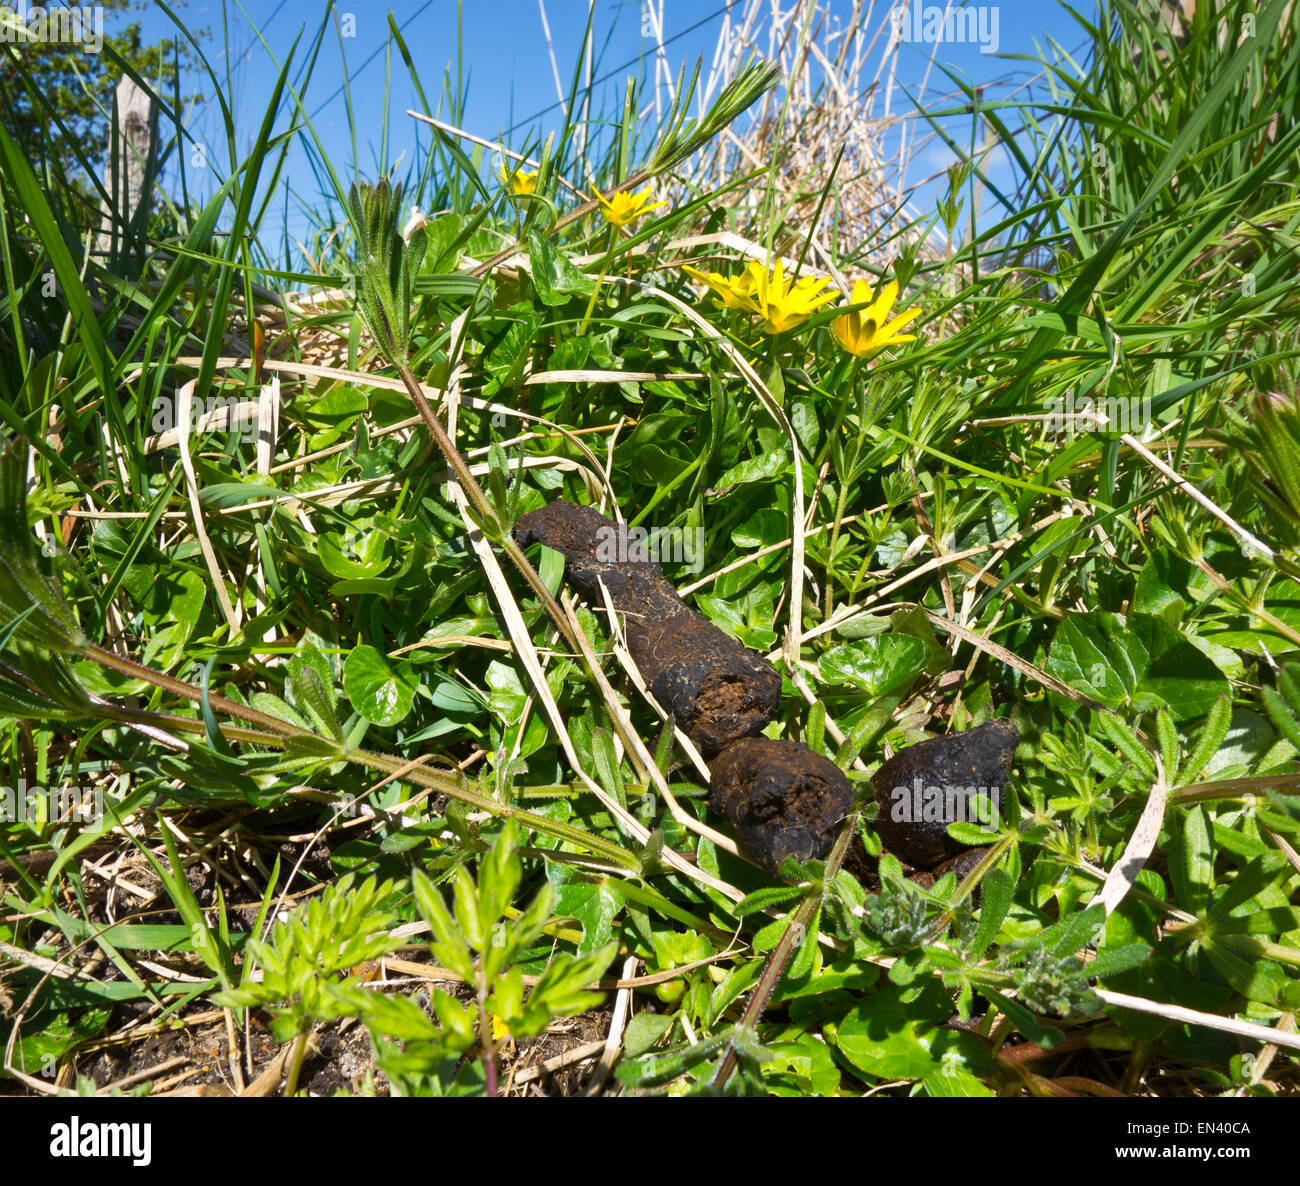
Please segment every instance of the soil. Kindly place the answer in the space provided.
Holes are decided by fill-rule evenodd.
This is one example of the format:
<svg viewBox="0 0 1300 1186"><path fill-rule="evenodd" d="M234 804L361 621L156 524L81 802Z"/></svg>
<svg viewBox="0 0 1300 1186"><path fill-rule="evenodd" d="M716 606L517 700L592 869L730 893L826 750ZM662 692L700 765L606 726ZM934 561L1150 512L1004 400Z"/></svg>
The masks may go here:
<svg viewBox="0 0 1300 1186"><path fill-rule="evenodd" d="M101 1088L182 1057L185 1061L173 1071L162 1071L154 1080L154 1088L185 1095L222 1096L238 1094L230 1066L228 1035L222 1020L193 1025L177 1020L174 1025L134 1041L116 1041L110 1047L78 1058L76 1070ZM607 1036L613 1012L608 1006L571 1018L558 1018L546 1032L536 1038L502 1044L496 1055L503 1094L560 1095L579 1094L589 1082L598 1059L594 1054L542 1074L533 1073L523 1083L514 1083L520 1072ZM375 1064L371 1040L365 1026L349 1019L313 1030L301 1074L299 1090L309 1096L326 1097L336 1093L389 1095L389 1083ZM248 1028L253 1078L243 1075L249 1084L285 1053L255 1012ZM469 1000L469 992L459 985L443 984L442 989ZM612 1077L604 1086L607 1092L618 1087ZM272 1094L280 1095L283 1081L277 1083ZM133 1007L143 1015L144 1006Z"/></svg>

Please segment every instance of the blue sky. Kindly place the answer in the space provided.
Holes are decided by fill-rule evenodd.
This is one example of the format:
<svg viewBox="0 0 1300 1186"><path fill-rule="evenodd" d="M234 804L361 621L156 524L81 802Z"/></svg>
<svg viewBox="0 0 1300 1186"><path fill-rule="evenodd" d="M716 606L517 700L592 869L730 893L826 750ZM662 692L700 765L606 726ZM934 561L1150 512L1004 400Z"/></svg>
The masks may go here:
<svg viewBox="0 0 1300 1186"><path fill-rule="evenodd" d="M404 111L422 106L396 52L388 70L388 14L401 27L432 105L442 101L444 77L460 78L468 95L463 125L479 135L520 147L530 132L554 130L563 119L538 0L463 0L458 58L456 0L393 0L387 5L340 0L341 36L328 34L305 101L317 134L337 167L354 159L343 82L349 81L358 139L357 158L364 174L374 176L383 127L386 75L390 81L388 134L390 159L416 151L416 126ZM239 153L250 148L271 94L278 66L301 31L305 47L325 9L321 0L263 0L241 8L231 0L192 0L181 12L188 25L211 32L203 47L219 76L230 68ZM1033 77L1033 65L1008 55L1033 54L1051 38L1075 51L1085 40L1077 23L1057 0L1008 0L983 7L981 34L988 35L996 18L997 53L984 53L976 43L907 44L901 48L894 82L933 104L951 85L931 59L1002 95ZM650 44L642 36L645 0L595 0L596 74L613 76L597 90L596 111L603 95L613 109ZM672 68L703 54L708 67L727 0L663 0L663 24ZM547 0L546 11L558 73L567 91L579 54L588 12L587 0ZM225 168L224 134L216 103L201 103L187 120L191 133L214 148L216 160ZM295 150L286 173L292 191L309 205L320 206L319 188L304 151ZM941 170L951 157L937 144L914 160L914 178ZM148 40L168 35L172 24L158 6L151 3L142 18ZM869 19L875 26L887 21L891 0L876 0ZM297 234L309 220L291 206L288 223ZM852 10L852 0L828 0L841 19ZM1011 181L1009 164L995 163L995 182ZM191 89L204 94L211 89L204 77L191 78ZM917 0L910 0L908 31L915 30ZM1076 7L1091 17L1096 5L1087 0ZM921 199L933 201L934 185L920 192ZM191 183L202 189L201 174L190 173ZM732 13L739 12L745 0L731 0ZM276 127L287 126L288 109ZM896 90L895 105L907 101Z"/></svg>

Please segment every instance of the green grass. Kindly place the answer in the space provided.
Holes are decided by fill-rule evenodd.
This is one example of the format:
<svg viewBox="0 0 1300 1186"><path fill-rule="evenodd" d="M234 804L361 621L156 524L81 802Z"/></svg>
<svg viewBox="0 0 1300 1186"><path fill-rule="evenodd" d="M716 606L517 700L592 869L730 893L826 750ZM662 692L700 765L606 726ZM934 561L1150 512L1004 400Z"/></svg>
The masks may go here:
<svg viewBox="0 0 1300 1186"><path fill-rule="evenodd" d="M755 64L692 125L686 99L658 126L636 125L637 93L590 137L573 120L542 146L536 195L503 193L491 154L434 131L395 191L322 154L295 69L318 54L327 25L302 38L244 159L229 110L224 186L202 210L180 202L151 221L142 271L122 276L85 257L75 188L18 149L0 104L0 745L5 786L93 787L103 813L0 822L0 985L3 1091L94 1090L122 1077L106 1054L161 1020L270 1012L289 1093L311 1085L310 1033L356 1017L371 1036L373 1067L350 1090L421 1094L499 1093L578 1014L599 1039L631 1007L618 1064L585 1071L605 1090L954 1095L1295 1094L1300 997L1300 665L1300 422L1296 408L1300 14L1243 2L1206 4L1181 45L1125 7L1105 8L1082 64L1048 46L1039 90L1007 101L972 92L922 118L969 114L972 144L998 142L1017 157L1022 186L1003 193L960 146L948 199L865 247L834 249L840 275L900 283L917 341L851 360L830 331L842 301L779 336L699 295L680 265L736 274L746 261L734 246L681 241L730 229L821 268L809 235L836 207L836 176L807 172L782 191L777 157L702 190L682 171L774 81ZM860 878L840 867L853 830L879 855L868 800L827 861L776 880L729 851L697 770L621 667L605 612L568 600L558 555L513 544L513 518L558 497L617 505L629 522L703 541L698 563L664 563L697 610L783 668L786 695L770 735L804 740L863 787L888 754L928 737L1011 716L1023 737L995 842L970 877L916 885L888 854ZM308 145L327 201L303 258L284 244L285 155L294 136ZM672 200L618 232L560 182L587 178ZM156 440L178 420L187 383L201 410L250 401L252 422ZM367 971L383 957L435 987L374 992ZM257 401L278 380L278 436L259 451ZM262 1069L237 1047L221 1072L236 1091ZM410 203L438 214L405 246ZM1061 421L1099 406L1132 422Z"/></svg>

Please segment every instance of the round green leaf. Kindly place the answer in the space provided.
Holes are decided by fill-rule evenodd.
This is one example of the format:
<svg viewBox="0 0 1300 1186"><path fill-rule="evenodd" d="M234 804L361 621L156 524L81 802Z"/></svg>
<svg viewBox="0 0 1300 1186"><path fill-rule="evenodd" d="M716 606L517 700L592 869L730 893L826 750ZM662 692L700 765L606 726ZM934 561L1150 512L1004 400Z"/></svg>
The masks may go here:
<svg viewBox="0 0 1300 1186"><path fill-rule="evenodd" d="M918 638L899 634L881 634L834 647L821 656L819 667L822 680L828 684L853 686L876 698L910 682L922 671L929 657L927 649Z"/></svg>
<svg viewBox="0 0 1300 1186"><path fill-rule="evenodd" d="M358 713L371 723L385 726L400 722L411 710L418 678L408 663L390 665L386 657L370 645L360 645L349 654L343 666L343 685L346 696Z"/></svg>
<svg viewBox="0 0 1300 1186"><path fill-rule="evenodd" d="M1046 670L1070 686L1113 708L1148 713L1167 705L1175 721L1188 721L1204 715L1219 696L1230 692L1228 681L1214 663L1163 619L1149 614L1132 613L1125 617L1115 613L1096 612L1071 615L1058 626L1046 663Z"/></svg>

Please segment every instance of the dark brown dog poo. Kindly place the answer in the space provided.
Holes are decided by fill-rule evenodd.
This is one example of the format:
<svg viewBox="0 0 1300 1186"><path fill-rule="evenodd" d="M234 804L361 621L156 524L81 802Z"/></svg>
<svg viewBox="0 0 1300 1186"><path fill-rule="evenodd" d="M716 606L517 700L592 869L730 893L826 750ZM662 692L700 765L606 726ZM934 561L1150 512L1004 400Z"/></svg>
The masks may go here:
<svg viewBox="0 0 1300 1186"><path fill-rule="evenodd" d="M914 867L928 870L963 852L967 847L947 835L947 824L957 821L996 826L1001 806L1001 796L1019 738L1018 728L1009 720L995 720L965 732L923 741L895 755L877 771L872 780L879 811L874 826L885 848Z"/></svg>
<svg viewBox="0 0 1300 1186"><path fill-rule="evenodd" d="M771 873L776 873L785 858L820 859L828 854L839 826L852 807L856 794L842 770L801 743L758 737L737 741L724 750L710 766L712 781L708 804L731 824L741 853Z"/></svg>
<svg viewBox="0 0 1300 1186"><path fill-rule="evenodd" d="M638 633L627 627L630 652L656 700L668 711L707 758L733 742L757 734L779 710L781 683L779 675L762 657L736 641L701 616L684 608L681 612L668 616Z"/></svg>
<svg viewBox="0 0 1300 1186"><path fill-rule="evenodd" d="M623 620L630 653L653 696L708 758L736 740L756 734L775 716L780 704L781 678L770 664L685 605L658 566L648 557L643 540L592 508L559 500L519 518L513 532L521 545L537 541L564 554L568 580L593 606L603 606L602 583Z"/></svg>
<svg viewBox="0 0 1300 1186"><path fill-rule="evenodd" d="M930 888L946 874L950 872L954 874L958 882L962 881L975 867L988 851L990 847L984 846L964 850L956 856L930 870L925 870L912 875L911 880L924 888ZM977 886L975 893L974 904L979 905L978 896L979 890Z"/></svg>

